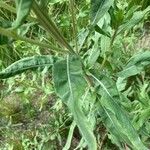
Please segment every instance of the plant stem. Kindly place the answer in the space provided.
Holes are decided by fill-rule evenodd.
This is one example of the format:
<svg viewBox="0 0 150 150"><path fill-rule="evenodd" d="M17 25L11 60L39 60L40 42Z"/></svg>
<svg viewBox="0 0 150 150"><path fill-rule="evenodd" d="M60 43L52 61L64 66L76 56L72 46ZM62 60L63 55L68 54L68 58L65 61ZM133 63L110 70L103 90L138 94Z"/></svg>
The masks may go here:
<svg viewBox="0 0 150 150"><path fill-rule="evenodd" d="M67 52L67 51L57 47L44 43L42 43L42 42L31 39L24 37L23 37L8 29L5 29L0 27L0 34L5 36L10 37L14 39L23 41L39 46L45 48L52 49L50 50L57 52L55 51L60 52Z"/></svg>
<svg viewBox="0 0 150 150"><path fill-rule="evenodd" d="M110 42L110 44L108 52L111 52L112 48L113 45L116 37L117 36L118 28L114 31L114 32ZM100 70L102 70L104 67L106 62L109 57L108 55L108 57L105 55L103 60L102 63Z"/></svg>
<svg viewBox="0 0 150 150"><path fill-rule="evenodd" d="M107 137L107 133L106 132L102 138L99 148L99 150L102 150L104 143Z"/></svg>
<svg viewBox="0 0 150 150"><path fill-rule="evenodd" d="M55 40L57 40L60 45L66 47L71 53L75 53L71 46L69 44L65 39L58 29L57 27L49 17L46 13L43 12L38 4L34 1L32 6L33 10L37 17L39 21L39 22L45 29L46 30L50 33Z"/></svg>
<svg viewBox="0 0 150 150"><path fill-rule="evenodd" d="M118 28L115 30L110 43L110 47L109 50L111 50L116 37L117 36Z"/></svg>
<svg viewBox="0 0 150 150"><path fill-rule="evenodd" d="M70 10L72 18L73 34L73 37L75 45L76 52L78 53L78 49L77 36L77 22L75 12L75 6L74 8L75 3L74 0L70 0Z"/></svg>
<svg viewBox="0 0 150 150"><path fill-rule="evenodd" d="M0 2L0 8L3 8L15 14L16 14L16 9L13 7L9 5L5 2ZM36 18L29 16L26 18L29 19L31 21L37 21Z"/></svg>

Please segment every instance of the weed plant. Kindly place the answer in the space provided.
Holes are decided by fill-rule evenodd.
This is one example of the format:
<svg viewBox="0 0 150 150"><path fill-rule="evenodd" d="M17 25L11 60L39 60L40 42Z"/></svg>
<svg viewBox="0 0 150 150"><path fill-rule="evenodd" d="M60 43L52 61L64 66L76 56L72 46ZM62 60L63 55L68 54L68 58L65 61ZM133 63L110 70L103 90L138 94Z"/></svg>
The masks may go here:
<svg viewBox="0 0 150 150"><path fill-rule="evenodd" d="M65 0L24 0L6 1L0 0L0 7L0 92L1 99L0 104L0 149L5 150L75 150L79 149L100 150L122 150L126 149L133 150L150 150L150 59L149 42L149 32L148 27L149 21L150 5L149 0L87 0L83 1Z"/></svg>

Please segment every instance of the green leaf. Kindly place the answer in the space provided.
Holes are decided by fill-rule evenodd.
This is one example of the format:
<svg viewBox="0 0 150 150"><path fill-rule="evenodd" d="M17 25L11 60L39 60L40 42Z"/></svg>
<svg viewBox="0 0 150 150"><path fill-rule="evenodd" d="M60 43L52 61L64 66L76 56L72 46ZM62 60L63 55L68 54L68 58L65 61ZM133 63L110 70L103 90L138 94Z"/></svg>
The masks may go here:
<svg viewBox="0 0 150 150"><path fill-rule="evenodd" d="M30 11L32 4L33 0L15 0L16 3L17 17L15 21L12 25L12 28L15 29L19 27L20 25L21 27L21 25L28 15Z"/></svg>
<svg viewBox="0 0 150 150"><path fill-rule="evenodd" d="M126 22L119 27L118 30L117 34L118 34L125 31L130 29L140 22L141 20L142 22L142 20L147 13L149 13L150 9L150 6L145 9L146 10L140 11L136 11L133 15L130 20L126 20Z"/></svg>
<svg viewBox="0 0 150 150"><path fill-rule="evenodd" d="M4 45L9 43L10 42L9 38L0 34L0 45ZM0 21L0 27L7 28L8 28L12 25L11 24L10 22L3 19L1 20Z"/></svg>
<svg viewBox="0 0 150 150"><path fill-rule="evenodd" d="M39 0L39 5L40 3L41 8L46 9L47 9L47 6L49 2L49 0Z"/></svg>
<svg viewBox="0 0 150 150"><path fill-rule="evenodd" d="M111 39L106 36L102 35L101 38L101 56L105 57L105 54L106 56L109 52L110 47Z"/></svg>
<svg viewBox="0 0 150 150"><path fill-rule="evenodd" d="M119 91L122 91L128 88L129 86L128 87L128 82L127 78L131 77L140 73L146 69L144 68L148 68L149 65L150 67L150 51L144 51L146 52L141 52L137 54L136 54L129 60L127 64L123 69L124 70L118 73L117 74L119 78L117 80L117 86Z"/></svg>
<svg viewBox="0 0 150 150"><path fill-rule="evenodd" d="M90 53L88 58L87 63L88 68L91 68L94 64L95 66L96 60L97 62L99 55L100 57L100 50L97 45L94 45L92 49L90 49Z"/></svg>
<svg viewBox="0 0 150 150"><path fill-rule="evenodd" d="M108 13L109 8L112 6L114 1L112 0L91 0L91 15L92 19L91 17L92 25L93 26L95 26L98 22L105 14L107 11Z"/></svg>
<svg viewBox="0 0 150 150"><path fill-rule="evenodd" d="M128 116L127 117L127 112L123 109L120 102L121 100L119 94L115 85L114 85L112 80L107 77L102 75L101 79L97 79L99 78L92 74L91 75L96 82L97 85L101 87L98 88L98 95L99 101L101 105L101 113L102 117L104 113L105 118L103 117L102 118L106 126L109 130L109 132L113 134L113 136L121 142L125 142L126 143L135 149L140 150L148 150L143 144L140 139L136 131L132 125L130 120Z"/></svg>
<svg viewBox="0 0 150 150"><path fill-rule="evenodd" d="M92 131L92 128L89 123L87 118L83 112L82 109L81 103L81 99L83 95L85 92L87 84L83 76L82 65L79 58L76 56L67 56L67 59L63 60L61 60L55 63L53 69L53 75L54 83L57 95L62 99L64 103L66 103L70 110L78 127L90 150L95 150L97 149L96 140Z"/></svg>
<svg viewBox="0 0 150 150"><path fill-rule="evenodd" d="M81 30L78 35L78 47L79 51L80 51L85 43L86 40L89 34L89 30L87 29L83 29L85 28L81 29Z"/></svg>
<svg viewBox="0 0 150 150"><path fill-rule="evenodd" d="M68 136L67 141L64 147L63 146L63 150L69 150L71 145L71 143L73 136L74 130L76 126L76 125L75 121L73 121L70 127L69 133Z"/></svg>
<svg viewBox="0 0 150 150"><path fill-rule="evenodd" d="M146 108L148 109L142 109L144 110L140 111L140 115L139 113L135 118L134 117L133 124L135 124L135 127L139 130L145 123L147 121L150 119L150 108Z"/></svg>
<svg viewBox="0 0 150 150"><path fill-rule="evenodd" d="M150 51L144 51L146 52L142 52L137 54L132 57L124 68L123 71L119 72L118 75L119 77L123 78L127 78L134 75L139 74L142 70L143 72L144 68L149 66L150 64Z"/></svg>
<svg viewBox="0 0 150 150"><path fill-rule="evenodd" d="M104 30L97 25L95 27L95 31L101 34L110 38L111 37L110 33Z"/></svg>
<svg viewBox="0 0 150 150"><path fill-rule="evenodd" d="M38 0L38 3L43 12L48 13L48 7L47 6L49 5L50 1L48 0Z"/></svg>
<svg viewBox="0 0 150 150"><path fill-rule="evenodd" d="M143 0L142 5L142 9L144 9L150 5L150 1L148 0Z"/></svg>
<svg viewBox="0 0 150 150"><path fill-rule="evenodd" d="M74 54L75 53L73 49L70 45L66 40L63 35L59 30L57 26L55 24L51 19L48 14L49 13L45 13L40 6L40 5L37 4L36 1L34 1L32 7L33 10L36 15L39 22L50 35L62 46L66 47L70 52Z"/></svg>
<svg viewBox="0 0 150 150"><path fill-rule="evenodd" d="M95 64L98 59L100 55L100 51L99 42L100 35L97 33L95 33L95 34L92 38L94 42L94 44L91 49L88 50L89 55L87 59L87 67L90 68Z"/></svg>
<svg viewBox="0 0 150 150"><path fill-rule="evenodd" d="M0 36L0 45L3 45L8 44L8 39L9 41L8 37L1 35Z"/></svg>
<svg viewBox="0 0 150 150"><path fill-rule="evenodd" d="M20 60L12 64L5 69L1 72L0 73L0 79L3 79L11 77L15 75L20 74L30 69L31 70L36 69L40 67L52 66L54 62L54 58L52 56L46 55L41 55L43 56L38 56L28 57Z"/></svg>

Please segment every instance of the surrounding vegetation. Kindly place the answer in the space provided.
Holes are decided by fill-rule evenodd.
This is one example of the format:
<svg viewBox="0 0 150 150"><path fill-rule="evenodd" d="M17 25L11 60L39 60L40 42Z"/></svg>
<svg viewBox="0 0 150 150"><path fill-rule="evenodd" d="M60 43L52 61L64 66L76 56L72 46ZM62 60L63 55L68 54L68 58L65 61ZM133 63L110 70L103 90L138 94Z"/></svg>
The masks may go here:
<svg viewBox="0 0 150 150"><path fill-rule="evenodd" d="M150 21L150 0L13 0L0 0L0 150L81 150L85 149L94 150L146 150L150 149L150 35L149 31Z"/></svg>

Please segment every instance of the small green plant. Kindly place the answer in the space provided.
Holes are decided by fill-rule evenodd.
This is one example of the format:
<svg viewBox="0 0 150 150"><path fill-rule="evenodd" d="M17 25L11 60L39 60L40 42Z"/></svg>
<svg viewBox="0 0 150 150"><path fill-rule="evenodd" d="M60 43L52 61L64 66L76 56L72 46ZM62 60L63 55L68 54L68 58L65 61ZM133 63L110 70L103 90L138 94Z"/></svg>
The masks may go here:
<svg viewBox="0 0 150 150"><path fill-rule="evenodd" d="M138 114L141 115L143 120L136 122L136 118L128 113L124 104L126 102L130 103L128 99L123 92L128 90L130 87L130 77L134 77L138 75L143 71L149 70L150 60L150 52L146 51L133 56L124 67L115 65L120 61L116 53L114 51L113 53L115 40L122 34L128 34L130 31L138 23L150 12L150 6L147 7L143 4L144 9L141 10L138 5L132 6L133 1L128 3L123 3L119 1L107 0L91 0L91 20L89 25L83 30L82 37L78 36L77 22L75 4L74 0L69 0L69 5L71 14L73 35L71 44L66 40L56 25L49 16L46 10L48 1L24 0L15 0L16 6L17 17L16 19L9 28L0 27L0 40L1 44L6 44L9 37L18 40L22 40L39 46L43 48L47 48L51 51L53 55L41 55L25 58L22 59L12 64L2 71L0 73L0 79L6 79L29 70L42 69L46 67L52 70L53 85L55 89L55 92L68 107L73 117L73 121L71 125L66 144L63 149L65 150L69 149L75 128L77 126L82 136L82 138L78 146L79 148L88 146L88 150L96 150L99 148L98 139L94 134L95 128L96 128L97 118L100 118L107 129L109 133L109 137L113 143L117 145L121 149L128 148L140 150L148 150L148 148L139 137L139 130L143 128L144 121L148 120L149 109L147 107L145 111ZM18 30L22 25L26 19L33 20L39 23L45 31L51 35L54 40L58 42L58 45L47 44L18 34ZM87 39L90 42L89 49L84 50L84 45ZM36 19L29 15L31 11L36 17ZM0 2L5 9L5 2ZM134 118L132 123L131 117ZM116 55L115 58L111 56Z"/></svg>

